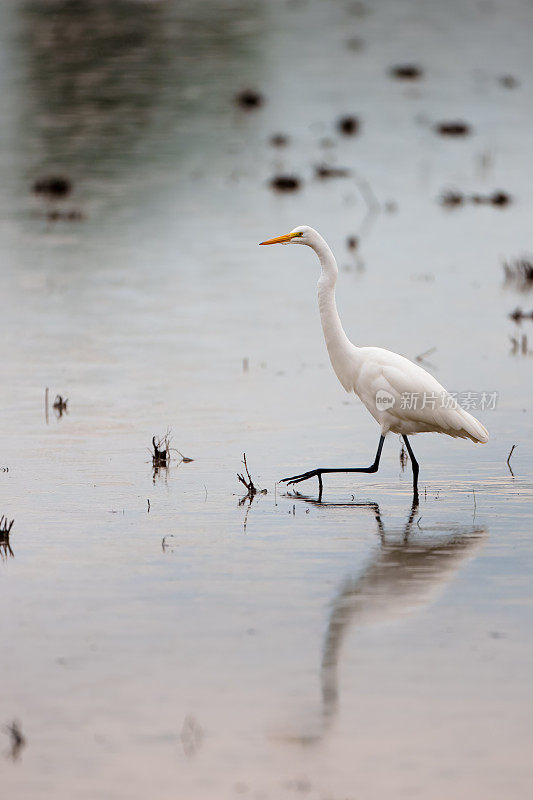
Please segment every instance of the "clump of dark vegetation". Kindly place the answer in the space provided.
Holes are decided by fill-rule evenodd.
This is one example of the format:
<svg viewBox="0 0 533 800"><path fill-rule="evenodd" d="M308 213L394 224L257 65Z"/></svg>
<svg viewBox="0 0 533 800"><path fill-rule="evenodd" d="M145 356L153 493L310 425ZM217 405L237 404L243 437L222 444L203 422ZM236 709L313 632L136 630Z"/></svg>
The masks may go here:
<svg viewBox="0 0 533 800"><path fill-rule="evenodd" d="M57 394L54 401L53 406L54 411L55 411L57 416L60 417L65 413L68 413L68 398L64 398L59 394Z"/></svg>
<svg viewBox="0 0 533 800"><path fill-rule="evenodd" d="M512 202L512 197L506 192L502 190L497 190L487 195L476 194L468 195L454 189L448 189L443 192L440 197L440 204L445 207L452 209L470 203L476 205L491 205L498 208L504 208Z"/></svg>
<svg viewBox="0 0 533 800"><path fill-rule="evenodd" d="M26 744L26 740L21 730L20 724L14 719L10 724L6 725L5 729L10 739L10 745L9 756L14 762L18 759L20 752Z"/></svg>
<svg viewBox="0 0 533 800"><path fill-rule="evenodd" d="M264 101L264 98L262 94L256 90L248 88L241 91L235 97L235 101L239 107L248 110L256 109L263 105Z"/></svg>
<svg viewBox="0 0 533 800"><path fill-rule="evenodd" d="M341 167L329 166L325 164L315 166L315 177L320 179L335 178L349 177L351 173L349 169Z"/></svg>
<svg viewBox="0 0 533 800"><path fill-rule="evenodd" d="M289 138L286 134L278 133L271 136L269 141L272 146L277 148L284 147L289 143Z"/></svg>
<svg viewBox="0 0 533 800"><path fill-rule="evenodd" d="M471 127L467 122L456 120L454 121L446 121L440 122L435 125L435 130L439 135L451 137L463 137L469 135L472 131Z"/></svg>
<svg viewBox="0 0 533 800"><path fill-rule="evenodd" d="M402 64L390 68L390 72L391 76L399 80L414 81L421 79L423 76L423 71L421 67L415 64Z"/></svg>
<svg viewBox="0 0 533 800"><path fill-rule="evenodd" d="M166 468L170 462L170 433L168 432L162 437L157 439L155 435L152 438L152 461L154 468Z"/></svg>
<svg viewBox="0 0 533 800"><path fill-rule="evenodd" d="M533 257L526 255L513 260L504 262L503 266L506 284L512 284L521 291L529 291L533 286Z"/></svg>
<svg viewBox="0 0 533 800"><path fill-rule="evenodd" d="M520 324L524 320L533 320L533 310L529 312L525 312L519 307L518 307L509 314L509 318L515 322L515 323Z"/></svg>
<svg viewBox="0 0 533 800"><path fill-rule="evenodd" d="M152 460L154 482L156 477L161 469L167 471L172 461L176 461L178 465L182 463L190 463L195 460L184 455L176 447L171 447L172 435L169 429L163 437L152 436L152 448L150 452ZM177 453L179 458L172 457L171 453Z"/></svg>
<svg viewBox="0 0 533 800"><path fill-rule="evenodd" d="M301 185L301 180L297 176L291 175L278 175L271 179L270 184L272 189L278 192L291 192L299 190Z"/></svg>
<svg viewBox="0 0 533 800"><path fill-rule="evenodd" d="M9 556L14 557L14 554L11 548L10 541L10 532L15 520L13 519L9 521L3 514L0 518L0 557L4 559Z"/></svg>
<svg viewBox="0 0 533 800"><path fill-rule="evenodd" d="M358 134L360 127L360 123L359 119L355 116L351 115L345 115L338 120L337 124L337 128L341 134L346 135L354 135Z"/></svg>
<svg viewBox="0 0 533 800"><path fill-rule="evenodd" d="M40 195L56 199L63 198L69 195L72 190L72 182L67 177L61 176L46 176L35 181L32 188L34 193Z"/></svg>

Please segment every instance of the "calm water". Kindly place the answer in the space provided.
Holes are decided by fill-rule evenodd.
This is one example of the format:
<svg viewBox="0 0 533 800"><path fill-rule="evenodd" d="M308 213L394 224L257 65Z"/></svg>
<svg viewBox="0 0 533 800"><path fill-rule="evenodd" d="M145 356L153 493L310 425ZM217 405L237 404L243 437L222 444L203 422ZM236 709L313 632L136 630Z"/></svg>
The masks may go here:
<svg viewBox="0 0 533 800"><path fill-rule="evenodd" d="M521 0L486 3L348 2L30 2L9 0L0 5L0 239L3 330L1 400L0 512L16 520L0 568L2 608L1 785L10 798L286 799L531 797L532 572L531 354L521 352L523 334L533 340L532 322L517 326L507 316L517 305L529 312L533 296L503 283L502 262L532 250L530 158L533 111L532 5ZM276 479L316 465L369 464L377 446L378 428L359 402L343 393L328 363L316 307L317 263L307 248L257 248L258 241L308 223L324 233L340 260L339 309L353 342L389 347L412 358L435 347L427 359L439 380L458 392L498 392L497 409L476 412L492 434L486 447L423 435L412 442L421 465L421 507L411 510L409 465L402 473L397 436L387 440L380 473L353 481L342 475L325 480L324 504L315 504L315 484L301 485L309 500L274 491ZM468 194L504 189L514 200L508 208L472 204L446 211L437 200L450 186ZM170 427L175 446L193 460L154 475L148 446ZM74 180L72 195L53 204L31 194L34 179L57 172ZM256 482L269 491L244 504L236 476L244 451ZM275 195L267 184L277 171L297 174L304 184L294 195ZM249 85L264 92L265 105L248 113L235 108L234 94ZM449 118L468 121L473 133L460 139L438 137L432 126ZM389 77L391 65L419 62L425 78L408 84ZM44 416L44 390L68 396L68 414ZM350 112L361 117L360 135L339 137L335 121ZM348 178L316 180L313 166L322 163L349 168ZM13 760L7 729L16 719L27 743ZM82 211L82 221L49 221L49 211ZM291 138L286 148L272 148L268 138L279 131ZM357 254L347 250L347 236L363 235ZM368 225L366 196L380 208ZM500 84L504 74L519 80L513 89Z"/></svg>

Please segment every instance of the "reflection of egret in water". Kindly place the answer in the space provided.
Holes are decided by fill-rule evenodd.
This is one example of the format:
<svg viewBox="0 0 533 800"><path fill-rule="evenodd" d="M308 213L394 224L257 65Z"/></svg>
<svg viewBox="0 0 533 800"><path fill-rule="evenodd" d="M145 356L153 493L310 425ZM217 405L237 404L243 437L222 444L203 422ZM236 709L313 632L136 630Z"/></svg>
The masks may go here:
<svg viewBox="0 0 533 800"><path fill-rule="evenodd" d="M417 508L414 503L400 540L387 541L379 507L376 503L356 504L371 509L377 522L380 544L371 561L359 576L346 578L334 599L324 641L321 670L322 710L321 729L317 735L304 736L299 739L302 743L312 743L323 736L337 713L339 699L337 670L343 641L350 628L399 618L429 603L453 578L464 562L474 555L487 535L485 528L463 527L451 527L446 530L416 530L416 535L410 536Z"/></svg>

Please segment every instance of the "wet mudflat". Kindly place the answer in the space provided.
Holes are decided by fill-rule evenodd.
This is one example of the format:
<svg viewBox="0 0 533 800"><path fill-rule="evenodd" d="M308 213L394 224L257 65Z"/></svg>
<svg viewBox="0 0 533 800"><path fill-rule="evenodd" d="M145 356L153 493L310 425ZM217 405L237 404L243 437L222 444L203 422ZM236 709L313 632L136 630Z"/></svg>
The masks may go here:
<svg viewBox="0 0 533 800"><path fill-rule="evenodd" d="M529 163L532 98L531 10L524 1L466 8L461 4L279 3L135 3L95 4L90 8L58 1L47 4L8 2L0 6L2 124L0 128L0 230L3 333L2 341L0 514L15 520L5 548L0 538L2 605L0 774L6 794L14 798L252 798L529 797L533 573L531 420L533 322L508 317L518 305L527 315L533 298L526 281L507 280L504 268L531 253ZM326 235L339 260L338 305L351 340L388 347L423 362L450 389L461 394L492 434L486 447L424 435L412 441L421 465L420 506L411 508L409 463L402 471L399 440L389 436L377 476L326 476L323 504L316 504L316 484L300 484L308 499L275 488L275 480L315 466L368 464L376 451L379 429L357 400L344 394L328 364L316 307L317 263L307 248L257 248L257 242L309 223ZM498 188L514 199L508 206L469 203L443 209L443 191L490 197ZM152 438L162 439L169 427L186 463L171 451L169 470L152 461ZM67 196L45 196L33 186L54 175L72 182ZM268 491L240 504L243 451L256 486ZM434 128L446 119L468 123L469 136L438 136ZM269 182L278 174L298 177L297 190L273 193ZM403 64L420 68L420 78L399 79L393 70ZM346 135L337 126L346 117L358 119L357 132ZM262 103L236 104L245 90L260 93ZM317 179L317 163L347 174ZM68 401L65 409L52 408L57 394ZM287 143L273 148L270 137L282 135Z"/></svg>

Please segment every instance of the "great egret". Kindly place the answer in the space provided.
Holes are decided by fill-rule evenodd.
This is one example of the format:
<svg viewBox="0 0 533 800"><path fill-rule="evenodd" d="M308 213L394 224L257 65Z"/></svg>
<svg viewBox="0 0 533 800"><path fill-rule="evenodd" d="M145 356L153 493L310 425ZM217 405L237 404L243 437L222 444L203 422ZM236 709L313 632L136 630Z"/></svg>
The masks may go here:
<svg viewBox="0 0 533 800"><path fill-rule="evenodd" d="M290 233L259 243L263 245L278 244L301 244L309 246L316 252L321 264L321 273L318 283L318 303L324 336L330 360L337 377L346 391L355 393L380 425L381 433L374 462L368 467L327 468L321 467L281 480L289 486L314 477L318 479L320 498L322 494L322 475L329 473L377 473L385 437L390 431L402 436L412 463L414 498L418 498L418 482L419 466L408 439L408 435L424 432L437 432L460 438L468 438L477 443L487 443L489 435L484 426L462 407L457 402L434 377L421 367L398 354L378 347L357 347L350 342L345 333L338 314L335 298L335 287L338 275L338 268L331 249L319 233L309 226L299 226Z"/></svg>

